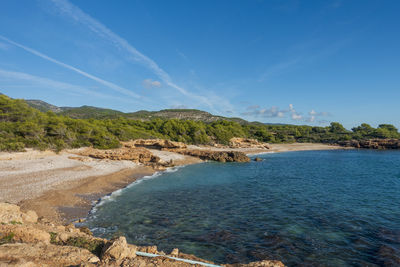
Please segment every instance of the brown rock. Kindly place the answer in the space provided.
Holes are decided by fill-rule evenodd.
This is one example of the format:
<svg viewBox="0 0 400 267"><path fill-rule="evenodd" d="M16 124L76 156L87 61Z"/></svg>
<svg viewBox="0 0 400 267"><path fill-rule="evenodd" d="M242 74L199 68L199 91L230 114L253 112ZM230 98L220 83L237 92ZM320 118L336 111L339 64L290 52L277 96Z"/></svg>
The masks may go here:
<svg viewBox="0 0 400 267"><path fill-rule="evenodd" d="M338 142L339 146L350 147L360 148L369 149L400 149L400 140L398 139L371 139L369 140L362 140L360 141L356 140L342 141Z"/></svg>
<svg viewBox="0 0 400 267"><path fill-rule="evenodd" d="M120 261L124 259L125 258L132 258L136 257L136 247L132 246L128 247L128 245L125 237L121 236L108 242L104 248L103 251L102 256L102 260L110 260Z"/></svg>
<svg viewBox="0 0 400 267"><path fill-rule="evenodd" d="M38 218L38 217L35 211L30 210L28 211L27 212L22 214L22 218L24 222L35 223L37 222Z"/></svg>
<svg viewBox="0 0 400 267"><path fill-rule="evenodd" d="M22 213L20 210L20 207L16 205L7 203L0 203L0 223L9 223L14 222L21 223L23 222Z"/></svg>
<svg viewBox="0 0 400 267"><path fill-rule="evenodd" d="M269 144L260 142L256 139L242 138L235 137L230 139L229 146L232 148L253 148L270 149L270 148Z"/></svg>
<svg viewBox="0 0 400 267"><path fill-rule="evenodd" d="M174 257L178 257L179 255L179 249L178 248L174 248L171 252L170 255Z"/></svg>
<svg viewBox="0 0 400 267"><path fill-rule="evenodd" d="M262 160L264 159L258 157L254 158L254 161L261 162L259 161L264 161Z"/></svg>
<svg viewBox="0 0 400 267"><path fill-rule="evenodd" d="M7 244L0 246L0 260L3 261L8 260L12 261L23 260L37 264L39 266L73 266L82 264L83 263L93 259L94 255L89 252L88 250L69 246L58 246L50 244L38 243L34 244L18 243L13 244Z"/></svg>
<svg viewBox="0 0 400 267"><path fill-rule="evenodd" d="M83 151L79 155L88 156L94 158L100 159L121 160L128 160L141 163L155 163L159 161L159 157L155 156L148 150L144 148L138 147L139 148L125 147L125 146L117 149L103 150L88 148Z"/></svg>
<svg viewBox="0 0 400 267"><path fill-rule="evenodd" d="M246 154L242 152L232 151L214 151L210 150L192 149L174 149L176 150L171 150L171 151L182 154L197 157L203 160L210 160L222 162L249 162L250 158L246 156Z"/></svg>
<svg viewBox="0 0 400 267"><path fill-rule="evenodd" d="M8 235L9 234L14 234L13 240L20 242L27 243L31 243L42 242L48 244L50 243L50 234L42 230L32 227L34 226L16 225L1 225L0 227L0 231L4 234Z"/></svg>
<svg viewBox="0 0 400 267"><path fill-rule="evenodd" d="M132 148L135 147L141 147L158 149L162 150L163 149L170 149L187 148L186 144L180 142L176 142L168 140L162 139L138 139L127 142L122 142L123 146Z"/></svg>

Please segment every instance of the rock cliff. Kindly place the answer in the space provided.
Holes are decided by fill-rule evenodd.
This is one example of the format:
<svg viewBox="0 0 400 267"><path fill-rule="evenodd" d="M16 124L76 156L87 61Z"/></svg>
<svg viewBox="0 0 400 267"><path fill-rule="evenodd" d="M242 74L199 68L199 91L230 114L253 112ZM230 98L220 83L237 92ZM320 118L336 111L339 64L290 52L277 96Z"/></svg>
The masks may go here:
<svg viewBox="0 0 400 267"><path fill-rule="evenodd" d="M400 140L398 139L372 139L370 140L363 140L359 141L357 140L343 141L337 143L340 145L346 147L364 148L367 149L400 149Z"/></svg>
<svg viewBox="0 0 400 267"><path fill-rule="evenodd" d="M88 228L76 228L73 224L65 225L57 225L43 218L38 219L34 211L22 212L19 206L6 203L0 203L0 266L24 266L26 267L47 266L122 266L126 267L133 266L163 266L167 267L171 266L195 266L190 264L165 257L167 256L193 260L210 263L194 256L182 253L176 248L169 254L157 250L156 246L141 247L133 245L127 243L125 237L121 236L109 240L93 237ZM280 267L285 266L279 261L273 261L266 260L247 264L223 265L224 266L257 266ZM138 256L136 252L143 252L157 254L162 256L153 258Z"/></svg>

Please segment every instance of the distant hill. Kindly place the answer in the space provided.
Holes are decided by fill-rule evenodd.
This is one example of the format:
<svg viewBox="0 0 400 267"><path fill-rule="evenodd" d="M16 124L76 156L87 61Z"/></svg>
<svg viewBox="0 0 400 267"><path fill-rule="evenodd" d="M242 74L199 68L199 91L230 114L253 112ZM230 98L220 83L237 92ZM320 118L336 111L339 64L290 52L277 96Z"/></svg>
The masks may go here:
<svg viewBox="0 0 400 267"><path fill-rule="evenodd" d="M110 118L125 117L126 115L125 113L118 111L110 109L107 109L89 106L83 106L79 107L60 107L61 111L57 112L61 115L68 116L72 118L87 119L91 118L98 119L105 119Z"/></svg>
<svg viewBox="0 0 400 267"><path fill-rule="evenodd" d="M43 112L52 111L56 113L61 112L62 110L61 108L54 105L52 105L48 103L41 100L25 100L29 106L30 106L39 110Z"/></svg>
<svg viewBox="0 0 400 267"><path fill-rule="evenodd" d="M158 111L150 111L142 110L135 112L125 113L117 110L94 107L90 106L72 107L59 107L40 100L25 100L28 105L43 112L52 111L58 114L74 118L87 119L91 118L96 119L102 119L122 117L139 120L150 120L155 118L170 119L178 119L200 121L209 123L210 122L221 120L235 121L241 124L247 124L252 123L240 118L230 118L211 114L211 113L195 109L166 109Z"/></svg>

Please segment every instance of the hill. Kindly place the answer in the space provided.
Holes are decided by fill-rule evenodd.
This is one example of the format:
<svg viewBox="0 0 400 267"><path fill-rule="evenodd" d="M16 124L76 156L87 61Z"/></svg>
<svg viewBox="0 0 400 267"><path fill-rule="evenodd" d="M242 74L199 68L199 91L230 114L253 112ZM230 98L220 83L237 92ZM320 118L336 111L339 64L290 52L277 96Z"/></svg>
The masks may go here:
<svg viewBox="0 0 400 267"><path fill-rule="evenodd" d="M39 110L43 112L52 111L56 113L61 112L62 110L61 108L41 100L25 100L29 106L30 106Z"/></svg>
<svg viewBox="0 0 400 267"><path fill-rule="evenodd" d="M72 107L58 107L40 100L25 100L28 105L43 112L51 111L58 114L78 119L111 119L121 117L138 120L150 120L155 118L189 120L200 121L208 123L221 120L233 121L242 124L251 123L241 118L230 118L211 114L211 113L195 109L166 109L158 111L150 111L142 110L135 112L125 113L117 110L94 107L90 106Z"/></svg>

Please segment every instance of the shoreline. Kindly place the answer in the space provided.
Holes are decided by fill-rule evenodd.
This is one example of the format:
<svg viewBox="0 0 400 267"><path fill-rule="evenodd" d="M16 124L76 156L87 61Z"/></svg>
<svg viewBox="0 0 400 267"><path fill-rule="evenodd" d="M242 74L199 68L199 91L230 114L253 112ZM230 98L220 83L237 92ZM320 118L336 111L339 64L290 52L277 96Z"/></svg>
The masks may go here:
<svg viewBox="0 0 400 267"><path fill-rule="evenodd" d="M132 162L103 160L97 160L86 157L75 158L70 162L59 165L56 160L71 160L71 155L75 156L78 150L67 150L59 154L48 151L41 152L31 150L27 152L7 153L0 153L0 170L9 171L17 178L33 175L34 179L40 179L42 175L48 176L54 174L55 177L68 177L68 179L60 179L52 186L47 187L34 197L27 197L18 201L18 197L14 197L14 201L7 199L0 199L0 201L6 201L20 205L23 210L35 210L38 215L59 223L67 223L86 218L93 208L101 202L104 197L110 196L115 192L125 188L147 176L152 176L159 172L161 176L164 171L158 171L153 168ZM294 151L321 150L342 150L347 148L322 144L304 143L295 143L291 144L271 144L270 149L250 148L234 148L229 150L243 152L247 155L252 156L263 154ZM173 159L176 167L205 162L200 159L171 152L156 150L150 152L166 160ZM50 165L53 169L38 170L36 164ZM94 174L84 177L71 177L71 172L76 173ZM226 150L228 148L196 147L200 149L208 149L216 151ZM19 169L11 164L14 160L26 167ZM11 194L20 195L22 190L13 190L16 192L7 192L6 196ZM25 170L30 166L34 166L32 172ZM0 182L3 179L0 174Z"/></svg>

